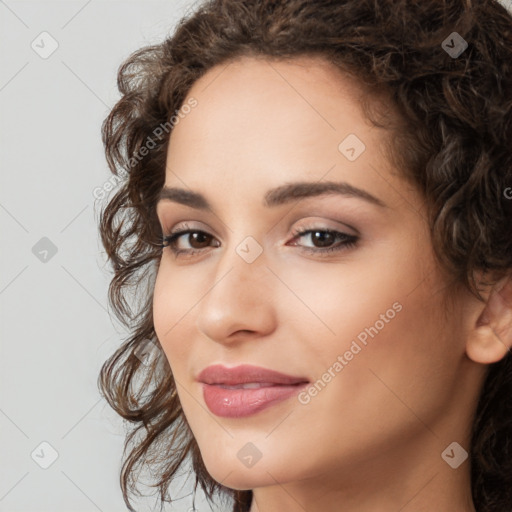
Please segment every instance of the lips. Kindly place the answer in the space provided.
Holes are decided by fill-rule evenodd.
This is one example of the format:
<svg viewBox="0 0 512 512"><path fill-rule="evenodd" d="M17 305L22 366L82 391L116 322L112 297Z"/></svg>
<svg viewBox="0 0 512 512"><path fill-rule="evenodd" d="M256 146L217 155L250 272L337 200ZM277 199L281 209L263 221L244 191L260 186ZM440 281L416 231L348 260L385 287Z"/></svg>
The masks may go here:
<svg viewBox="0 0 512 512"><path fill-rule="evenodd" d="M220 365L214 365L206 368L198 376L197 380L206 384L233 386L252 383L256 383L272 385L293 385L305 382L309 382L307 378L290 376L276 371L250 365L241 365L236 367L230 368Z"/></svg>
<svg viewBox="0 0 512 512"><path fill-rule="evenodd" d="M278 403L296 394L309 383L308 378L288 375L276 371L250 365L242 365L231 368L220 365L214 365L206 368L198 375L197 379L203 386L203 397L207 406L211 412L218 416L235 418L249 416Z"/></svg>

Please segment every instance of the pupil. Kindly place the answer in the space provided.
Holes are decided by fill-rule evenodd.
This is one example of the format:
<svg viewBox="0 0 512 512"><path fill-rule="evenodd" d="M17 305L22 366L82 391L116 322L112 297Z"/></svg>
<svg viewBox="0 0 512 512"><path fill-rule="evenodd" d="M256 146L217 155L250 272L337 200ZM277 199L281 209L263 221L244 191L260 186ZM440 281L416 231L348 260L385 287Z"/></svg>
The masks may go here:
<svg viewBox="0 0 512 512"><path fill-rule="evenodd" d="M190 236L192 237L192 241L191 244L194 248L194 243L192 242L199 242L200 245L201 243L201 238L204 243L204 241L208 242L208 235L207 235L204 233L192 233Z"/></svg>
<svg viewBox="0 0 512 512"><path fill-rule="evenodd" d="M333 235L332 233L317 231L318 232L314 232L314 236L318 238L316 240L320 242L320 246L327 246L329 245L333 242L332 237L333 239Z"/></svg>

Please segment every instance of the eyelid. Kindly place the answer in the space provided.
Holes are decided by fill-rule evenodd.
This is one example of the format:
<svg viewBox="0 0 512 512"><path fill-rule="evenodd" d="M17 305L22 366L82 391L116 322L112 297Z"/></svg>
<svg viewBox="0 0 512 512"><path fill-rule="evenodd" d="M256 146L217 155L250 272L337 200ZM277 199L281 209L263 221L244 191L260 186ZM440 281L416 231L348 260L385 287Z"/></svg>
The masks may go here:
<svg viewBox="0 0 512 512"><path fill-rule="evenodd" d="M176 223L168 223L172 227L168 228L166 226L167 223L161 223L162 232L167 235L181 231L187 230L196 231L203 231L217 238L220 238L216 231L212 228L205 225L201 227L202 222L194 220L195 221L180 221ZM199 226L196 224L199 223Z"/></svg>
<svg viewBox="0 0 512 512"><path fill-rule="evenodd" d="M332 219L318 218L307 218L304 223L297 226L292 227L296 221L290 224L286 232L294 233L305 231L313 229L329 231L341 231L348 236L361 237L360 231L349 224ZM174 224L170 223L173 227L167 228L165 222L160 222L161 228L163 233L168 236L174 233L186 230L197 231L203 231L219 239L219 236L215 229L209 226L202 227L203 222L199 221L180 221ZM327 220L338 225L333 226L327 225ZM199 226L191 223L199 223Z"/></svg>
<svg viewBox="0 0 512 512"><path fill-rule="evenodd" d="M340 231L348 236L361 237L361 232L356 228L345 222L338 220L326 218L325 216L311 216L304 218L303 216L296 227L297 220L288 229L288 231L303 231L312 229L332 231Z"/></svg>

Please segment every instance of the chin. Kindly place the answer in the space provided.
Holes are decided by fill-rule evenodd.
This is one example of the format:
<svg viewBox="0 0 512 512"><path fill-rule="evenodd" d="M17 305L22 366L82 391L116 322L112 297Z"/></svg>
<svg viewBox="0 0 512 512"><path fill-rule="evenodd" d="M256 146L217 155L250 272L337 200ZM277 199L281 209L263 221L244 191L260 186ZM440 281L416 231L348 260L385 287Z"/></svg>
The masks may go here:
<svg viewBox="0 0 512 512"><path fill-rule="evenodd" d="M237 490L250 490L257 487L263 487L271 485L275 485L275 479L282 481L274 476L277 471L277 467L275 472L267 465L263 465L263 461L260 461L252 467L246 468L235 456L234 460L225 461L204 459L205 467L212 478L223 486Z"/></svg>

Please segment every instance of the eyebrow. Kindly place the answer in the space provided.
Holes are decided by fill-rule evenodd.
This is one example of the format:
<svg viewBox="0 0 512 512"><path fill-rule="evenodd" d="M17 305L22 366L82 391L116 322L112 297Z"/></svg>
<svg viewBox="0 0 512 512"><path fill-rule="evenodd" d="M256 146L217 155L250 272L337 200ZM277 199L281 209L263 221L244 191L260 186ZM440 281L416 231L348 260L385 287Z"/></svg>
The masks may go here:
<svg viewBox="0 0 512 512"><path fill-rule="evenodd" d="M263 199L263 205L266 207L275 207L305 198L329 194L336 194L345 196L358 198L380 207L386 208L388 207L383 201L366 191L345 182L339 182L326 181L322 182L302 182L288 183L267 191ZM212 210L211 205L203 195L197 192L180 188L164 186L158 196L158 202L165 200L171 201L188 206L192 208L203 210Z"/></svg>

